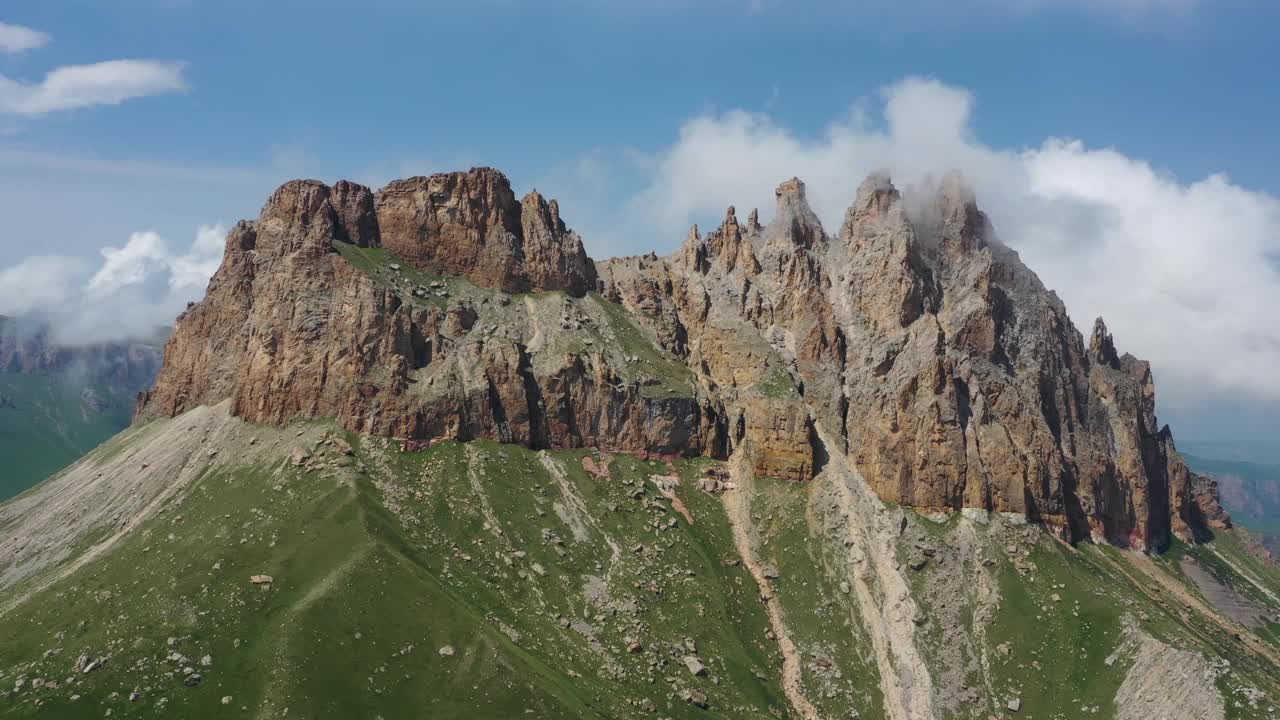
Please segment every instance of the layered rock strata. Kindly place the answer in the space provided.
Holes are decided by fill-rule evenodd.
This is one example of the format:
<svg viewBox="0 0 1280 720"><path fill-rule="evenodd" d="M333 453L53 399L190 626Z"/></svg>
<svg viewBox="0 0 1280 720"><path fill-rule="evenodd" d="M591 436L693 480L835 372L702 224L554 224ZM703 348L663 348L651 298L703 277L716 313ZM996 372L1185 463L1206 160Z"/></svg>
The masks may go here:
<svg viewBox="0 0 1280 720"><path fill-rule="evenodd" d="M861 185L836 235L828 235L810 208L800 179L779 185L774 220L762 227L754 210L743 224L732 207L718 228L704 235L695 227L678 252L592 262L560 216L558 205L533 192L517 201L505 177L490 168L396 181L377 193L350 183L289 182L274 194L256 222L242 222L229 233L225 258L204 299L179 319L157 384L138 404L142 416L171 415L230 398L235 414L257 422L280 423L299 417L336 417L349 429L413 440L486 437L538 447L594 446L644 453L724 456L745 446L756 474L805 482L836 452L846 456L883 500L928 509L974 508L1016 514L1062 529L1065 535L1139 547L1163 547L1171 537L1201 538L1227 523L1211 482L1190 472L1154 415L1154 385L1148 363L1118 353L1101 319L1086 344L1058 298L1002 243L964 185L954 176L909 207L887 176L875 175Z"/></svg>

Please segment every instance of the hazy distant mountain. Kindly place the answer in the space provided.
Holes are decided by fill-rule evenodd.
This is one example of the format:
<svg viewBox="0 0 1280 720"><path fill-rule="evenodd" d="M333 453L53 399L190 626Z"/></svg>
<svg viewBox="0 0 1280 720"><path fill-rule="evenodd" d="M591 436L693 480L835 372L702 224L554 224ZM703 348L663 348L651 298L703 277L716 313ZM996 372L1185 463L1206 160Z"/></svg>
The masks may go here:
<svg viewBox="0 0 1280 720"><path fill-rule="evenodd" d="M129 425L137 394L151 384L158 369L162 352L163 335L147 340L77 346L59 343L47 325L0 316L0 457L4 457L4 468L0 475L0 500L13 496L59 470Z"/></svg>
<svg viewBox="0 0 1280 720"><path fill-rule="evenodd" d="M1192 468L1217 480L1222 504L1228 510L1235 521L1261 536L1264 545L1274 553L1280 554L1280 467L1242 461L1222 460L1186 455L1186 459Z"/></svg>

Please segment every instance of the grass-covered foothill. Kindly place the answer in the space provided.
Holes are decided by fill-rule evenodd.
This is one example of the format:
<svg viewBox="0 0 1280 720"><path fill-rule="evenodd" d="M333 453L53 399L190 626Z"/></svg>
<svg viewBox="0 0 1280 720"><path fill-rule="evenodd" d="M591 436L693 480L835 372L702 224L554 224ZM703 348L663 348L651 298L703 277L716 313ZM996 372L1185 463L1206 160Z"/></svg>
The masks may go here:
<svg viewBox="0 0 1280 720"><path fill-rule="evenodd" d="M665 717L786 717L763 614L746 571L723 561L733 545L717 498L692 490L698 462L660 463L620 457L597 459L613 476L606 480L584 471L581 452L543 453L489 443L442 443L422 453L402 453L377 441L350 438L353 445L367 445L353 459L337 456L309 470L287 461L256 467L214 466L168 508L111 552L23 603L0 622L0 686L14 689L0 703L0 716L29 717L217 717L308 717L607 718L633 716L649 706ZM661 495L652 478L674 472L687 480L677 491L692 524ZM699 657L706 674L692 676L682 658ZM254 575L271 576L270 585L252 583ZM99 663L86 674L80 656Z"/></svg>
<svg viewBox="0 0 1280 720"><path fill-rule="evenodd" d="M70 558L48 586L35 578L0 592L0 606L35 590L0 617L0 717L361 718L742 718L757 720L798 717L784 690L782 629L796 651L796 688L822 717L883 718L904 693L885 683L891 657L918 656L929 674L930 705L940 717L1115 718L1117 692L1135 665L1135 644L1152 641L1204 659L1214 670L1202 680L1224 697L1228 719L1265 720L1278 689L1274 627L1246 631L1205 614L1197 588L1179 568L1192 559L1275 617L1278 574L1225 532L1210 546L1176 545L1162 557L1086 544L1070 547L1039 528L987 518L921 516L904 508L874 505L865 517L891 518L892 537L855 547L840 528L857 517L835 500L834 483L853 480L824 475L808 485L747 478L731 498L698 489L700 479L727 467L710 459L656 460L589 450L536 451L487 441L445 442L411 453L393 441L341 433L321 421L264 429L229 420L216 453L201 443L202 422L187 426L197 452L193 479L108 551L78 566ZM132 429L98 448L85 461L104 472L141 467L149 439L181 418ZM113 525L80 538L75 553L88 552ZM868 625L909 610L908 620L887 628ZM881 584L894 571L906 582Z"/></svg>

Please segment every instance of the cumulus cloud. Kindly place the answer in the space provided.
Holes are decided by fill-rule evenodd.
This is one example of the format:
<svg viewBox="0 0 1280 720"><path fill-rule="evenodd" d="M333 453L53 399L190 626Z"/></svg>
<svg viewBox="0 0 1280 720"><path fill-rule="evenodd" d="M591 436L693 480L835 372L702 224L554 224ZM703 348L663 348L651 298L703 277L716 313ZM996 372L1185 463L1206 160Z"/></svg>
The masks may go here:
<svg viewBox="0 0 1280 720"><path fill-rule="evenodd" d="M186 90L188 86L184 78L185 64L180 62L148 60L114 60L91 64L60 67L49 72L40 83L25 83L0 75L0 112L21 115L40 115L56 111L103 105L116 105L131 99Z"/></svg>
<svg viewBox="0 0 1280 720"><path fill-rule="evenodd" d="M0 270L0 315L22 316L59 306L76 291L87 267L83 259L65 256L50 255L29 257L14 265Z"/></svg>
<svg viewBox="0 0 1280 720"><path fill-rule="evenodd" d="M45 33L23 26L0 22L0 53L11 54L20 54L30 50L37 49L46 45L51 41L51 37Z"/></svg>
<svg viewBox="0 0 1280 720"><path fill-rule="evenodd" d="M877 103L858 103L817 137L804 137L761 114L737 111L695 117L684 124L675 143L648 158L648 185L630 201L630 225L652 230L669 250L694 221L715 222L730 204L772 213L774 185L795 174L807 181L811 203L829 229L836 228L860 181L873 170L887 167L900 187L919 187L951 169L964 173L999 234L1061 296L1078 324L1087 328L1097 314L1105 317L1121 348L1153 361L1165 399L1234 392L1280 400L1280 324L1274 323L1274 308L1280 307L1280 199L1233 184L1226 176L1216 175L1188 182L1113 149L1088 147L1076 140L1051 138L1029 149L997 149L975 138L970 121L976 99L967 90L915 77L886 88Z"/></svg>
<svg viewBox="0 0 1280 720"><path fill-rule="evenodd" d="M186 66L184 62L140 59L122 59L87 64L58 67L48 72L41 81L33 82L16 79L0 74L0 114L36 116L58 111L103 105L117 105L130 99L187 90L188 86L184 75ZM0 23L0 53L18 54L47 45L53 39L47 34L22 26Z"/></svg>
<svg viewBox="0 0 1280 720"><path fill-rule="evenodd" d="M95 266L79 258L56 256L31 256L8 268L0 269L0 314L23 317L35 316L49 324L58 342L73 345L152 336L158 328L170 325L187 304L202 297L209 278L220 264L226 229L218 225L200 227L192 244L180 251L174 251L164 238L153 232L134 232L122 246L101 249L101 263Z"/></svg>

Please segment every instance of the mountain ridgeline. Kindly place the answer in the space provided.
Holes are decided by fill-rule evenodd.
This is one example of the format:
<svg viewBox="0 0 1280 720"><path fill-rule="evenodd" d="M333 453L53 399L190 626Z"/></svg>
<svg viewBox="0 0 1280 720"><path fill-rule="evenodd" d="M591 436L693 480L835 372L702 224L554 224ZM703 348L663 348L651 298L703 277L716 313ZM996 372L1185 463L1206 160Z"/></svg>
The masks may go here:
<svg viewBox="0 0 1280 720"><path fill-rule="evenodd" d="M885 175L865 180L835 235L821 227L797 178L779 185L774 220L762 227L754 211L741 223L733 207L711 233L693 229L677 253L592 261L556 205L534 191L518 201L504 175L485 168L393 182L377 193L350 182L291 181L272 194L257 220L236 224L206 297L178 318L155 387L139 398L138 418L170 417L224 401L243 420L279 425L298 419L333 418L344 430L401 439L416 445L483 438L541 449L594 448L649 456L728 458L741 448L756 475L806 483L837 453L847 458L882 500L927 511L977 510L1011 514L1058 530L1064 537L1160 551L1175 538L1202 541L1229 524L1211 480L1191 473L1176 450L1170 430L1157 424L1149 363L1119 352L1100 318L1086 342L1059 301L996 235L961 180L951 176L910 207Z"/></svg>
<svg viewBox="0 0 1280 720"><path fill-rule="evenodd" d="M178 318L153 387L138 396L133 425L28 492L0 504L0 718L371 718L750 720L1072 720L1277 720L1280 695L1280 567L1230 523L1213 482L1190 472L1156 417L1149 365L1119 352L1100 320L1086 340L1060 303L1004 245L958 179L904 199L885 176L866 180L835 235L820 226L797 179L781 184L771 224L730 208L718 229L692 232L677 253L593 261L555 203L533 192L519 200L497 170L476 170L396 181L376 193L352 183L287 182L254 220L235 225L205 298Z"/></svg>

